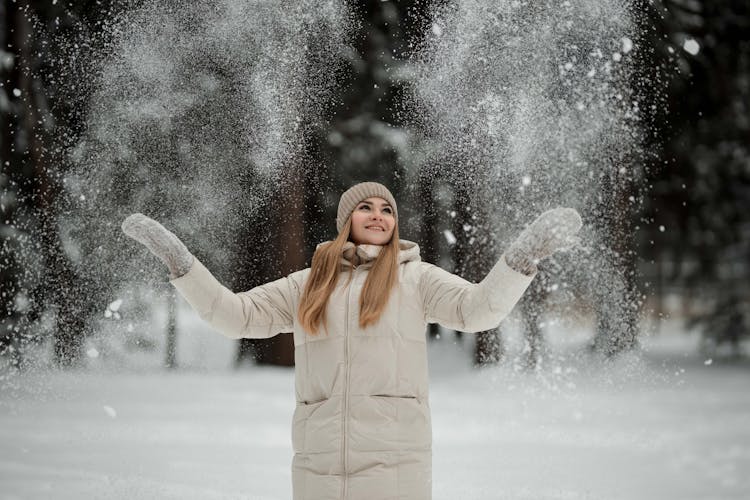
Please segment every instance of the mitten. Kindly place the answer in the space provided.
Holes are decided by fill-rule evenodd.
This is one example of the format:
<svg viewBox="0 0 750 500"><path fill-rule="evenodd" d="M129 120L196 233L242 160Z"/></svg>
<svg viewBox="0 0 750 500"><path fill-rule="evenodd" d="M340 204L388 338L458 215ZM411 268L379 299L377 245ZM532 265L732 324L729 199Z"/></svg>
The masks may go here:
<svg viewBox="0 0 750 500"><path fill-rule="evenodd" d="M123 222L121 227L125 234L146 246L150 251L167 265L170 271L172 279L182 276L188 272L192 266L194 257L176 235L169 231L156 221L140 213L136 213L127 217Z"/></svg>
<svg viewBox="0 0 750 500"><path fill-rule="evenodd" d="M578 241L576 235L582 226L582 220L577 211L571 208L556 208L543 213L530 225L524 230L505 253L505 258L508 265L515 270L524 274L530 275L536 272L538 263L555 252L575 245Z"/></svg>

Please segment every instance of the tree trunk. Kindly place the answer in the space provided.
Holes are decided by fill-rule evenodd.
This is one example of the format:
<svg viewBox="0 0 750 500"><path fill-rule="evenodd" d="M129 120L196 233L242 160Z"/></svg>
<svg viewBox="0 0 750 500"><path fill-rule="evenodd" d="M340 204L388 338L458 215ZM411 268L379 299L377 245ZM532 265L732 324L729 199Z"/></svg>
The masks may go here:
<svg viewBox="0 0 750 500"><path fill-rule="evenodd" d="M63 249L56 223L57 208L56 199L60 186L49 176L55 162L47 145L48 140L42 125L47 117L43 116L41 110L47 108L41 85L35 85L33 70L37 66L34 54L34 34L29 16L33 11L28 0L7 4L9 19L13 18L14 30L13 48L17 57L11 77L14 86L20 90L17 112L20 116L15 145L24 150L14 152L29 163L33 172L34 190L39 225L41 250L47 271L45 285L49 293L45 300L56 305L57 315L53 346L55 360L61 366L75 366L80 360L89 307L84 301L89 300L83 290L83 285Z"/></svg>
<svg viewBox="0 0 750 500"><path fill-rule="evenodd" d="M270 280L305 268L305 219L304 215L306 201L305 182L306 178L304 168L300 168L287 170L286 180L268 210L270 223L267 227L272 232L269 247L262 249L268 264ZM235 364L240 364L242 359L250 355L255 359L256 363L283 366L294 366L294 347L293 336L289 334L280 334L269 339L244 339L239 343Z"/></svg>
<svg viewBox="0 0 750 500"><path fill-rule="evenodd" d="M632 217L629 199L633 194L633 182L628 173L612 173L605 181L602 192L610 195L602 197L603 202L599 210L601 226L599 230L600 247L607 249L601 257L602 261L596 266L599 270L599 284L595 288L594 305L597 317L597 331L592 345L593 349L609 357L637 346L638 320L639 305L636 282L636 255L633 245Z"/></svg>
<svg viewBox="0 0 750 500"><path fill-rule="evenodd" d="M165 366L169 369L173 369L177 367L176 352L177 333L176 324L177 297L175 289L170 286L167 291L168 312L165 360Z"/></svg>
<svg viewBox="0 0 750 500"><path fill-rule="evenodd" d="M420 250L422 261L438 264L439 256L438 251L439 231L437 230L438 224L438 215L436 205L435 193L438 186L434 175L428 174L419 175L418 183L419 201L422 215L420 227ZM433 323L428 325L428 337L431 339L438 336L439 328L437 324Z"/></svg>
<svg viewBox="0 0 750 500"><path fill-rule="evenodd" d="M24 314L15 307L15 298L20 291L23 270L15 257L16 253L14 249L16 235L19 231L14 223L18 196L16 196L18 188L12 185L12 180L15 176L15 161L12 142L13 132L12 106L0 108L0 165L2 165L0 179L0 191L12 195L5 198L1 211L3 216L0 220L0 258L3 263L0 269L0 355L9 355L13 368L19 368L23 365L22 352L19 345L20 327ZM0 46L4 49L10 45L10 33L16 31L13 24L14 16L9 15L10 2L2 2L0 6L0 20L3 24L0 30ZM10 102L12 90L11 86L0 87L0 101ZM0 79L13 82L12 73L3 65L0 69Z"/></svg>
<svg viewBox="0 0 750 500"><path fill-rule="evenodd" d="M471 282L479 282L484 278L494 264L491 249L491 238L487 229L486 218L486 213L478 207L487 205L478 199L478 195L468 186L460 185L455 187L454 208L456 214L454 226L454 235L457 241L454 250L455 271L461 276ZM480 366L497 364L506 353L497 329L475 333L476 339L474 361L475 366Z"/></svg>
<svg viewBox="0 0 750 500"><path fill-rule="evenodd" d="M530 370L536 369L539 365L545 350L545 342L540 324L542 316L542 310L545 299L548 296L546 278L544 271L540 269L540 272L532 285L523 296L519 304L523 320L525 345L522 352L523 358L522 362L525 369Z"/></svg>
<svg viewBox="0 0 750 500"><path fill-rule="evenodd" d="M306 202L305 183L306 178L304 167L299 167L289 173L289 181L282 193L278 211L279 223L275 226L280 229L275 233L280 259L280 275L285 276L293 272L303 269L305 265L305 206ZM282 334L270 339L268 363L283 366L294 366L294 345L293 336L291 332L287 334Z"/></svg>

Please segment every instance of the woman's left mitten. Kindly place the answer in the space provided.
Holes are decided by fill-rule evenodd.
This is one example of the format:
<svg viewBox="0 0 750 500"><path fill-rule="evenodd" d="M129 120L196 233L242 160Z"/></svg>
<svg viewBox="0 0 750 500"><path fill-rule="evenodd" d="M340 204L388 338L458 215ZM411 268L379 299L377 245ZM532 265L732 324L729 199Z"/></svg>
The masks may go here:
<svg viewBox="0 0 750 500"><path fill-rule="evenodd" d="M529 226L517 238L506 253L506 261L510 267L525 274L534 274L538 262L556 252L573 246L578 243L577 234L582 226L582 219L576 210L571 208L556 208L543 213Z"/></svg>

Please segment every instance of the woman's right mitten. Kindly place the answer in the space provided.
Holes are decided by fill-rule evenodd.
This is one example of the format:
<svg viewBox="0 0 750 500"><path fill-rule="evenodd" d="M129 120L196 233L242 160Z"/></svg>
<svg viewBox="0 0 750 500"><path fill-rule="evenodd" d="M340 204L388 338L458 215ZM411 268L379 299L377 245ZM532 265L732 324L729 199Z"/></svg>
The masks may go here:
<svg viewBox="0 0 750 500"><path fill-rule="evenodd" d="M169 231L156 221L140 213L136 213L127 217L123 222L121 227L125 234L146 246L150 251L167 265L171 274L171 280L187 273L192 266L194 257L176 235Z"/></svg>

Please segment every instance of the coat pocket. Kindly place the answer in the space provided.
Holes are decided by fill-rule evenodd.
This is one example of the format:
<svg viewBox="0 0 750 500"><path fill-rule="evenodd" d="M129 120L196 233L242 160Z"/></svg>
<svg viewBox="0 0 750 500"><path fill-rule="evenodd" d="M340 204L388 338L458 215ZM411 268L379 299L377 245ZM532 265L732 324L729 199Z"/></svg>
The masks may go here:
<svg viewBox="0 0 750 500"><path fill-rule="evenodd" d="M381 414L387 415L389 419L398 420L399 410L403 405L418 405L419 401L415 396L407 395L385 394L376 394L369 396L376 401L380 402L380 407L388 410Z"/></svg>
<svg viewBox="0 0 750 500"><path fill-rule="evenodd" d="M311 401L306 401L298 402L298 405L308 406L313 405L324 402L325 401L330 398L321 398L323 399L319 399Z"/></svg>
<svg viewBox="0 0 750 500"><path fill-rule="evenodd" d="M295 453L301 453L318 451L310 448L316 448L316 446L311 446L308 434L311 421L327 421L326 417L319 417L319 410L326 407L326 404L331 398L325 398L319 400L298 402L294 412L292 430L292 442ZM312 427L321 427L319 425Z"/></svg>

